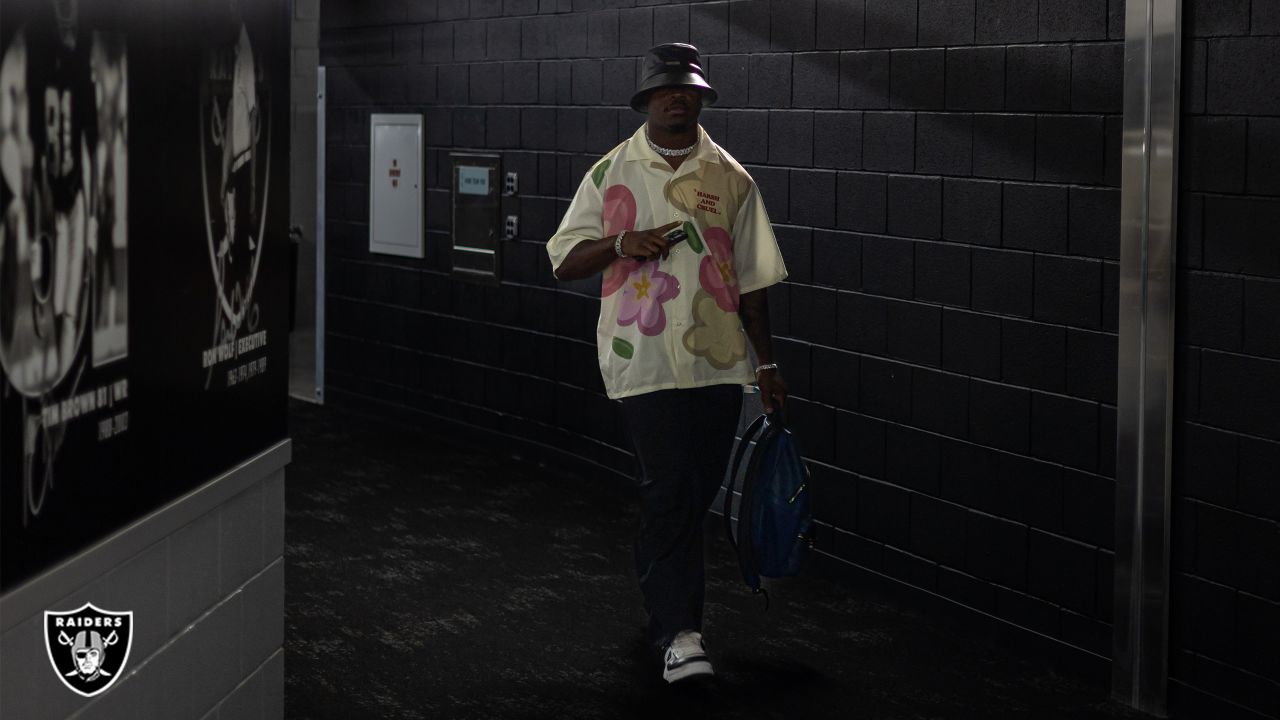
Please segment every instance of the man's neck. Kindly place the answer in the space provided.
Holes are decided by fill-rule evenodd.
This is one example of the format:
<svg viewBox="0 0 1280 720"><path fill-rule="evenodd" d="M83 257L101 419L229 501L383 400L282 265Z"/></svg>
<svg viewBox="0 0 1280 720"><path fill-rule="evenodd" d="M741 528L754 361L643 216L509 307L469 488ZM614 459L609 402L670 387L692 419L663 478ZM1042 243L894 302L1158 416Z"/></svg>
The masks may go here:
<svg viewBox="0 0 1280 720"><path fill-rule="evenodd" d="M675 127L661 125L653 122L649 122L646 129L649 137L654 143L664 148L673 149L682 149L694 144L698 138L698 127L696 123Z"/></svg>
<svg viewBox="0 0 1280 720"><path fill-rule="evenodd" d="M694 144L699 139L698 126L695 122L686 126L676 127L663 126L649 121L646 125L646 134L651 141L660 147L668 149L684 149ZM683 154L682 156L663 156L673 169L677 169L688 156Z"/></svg>

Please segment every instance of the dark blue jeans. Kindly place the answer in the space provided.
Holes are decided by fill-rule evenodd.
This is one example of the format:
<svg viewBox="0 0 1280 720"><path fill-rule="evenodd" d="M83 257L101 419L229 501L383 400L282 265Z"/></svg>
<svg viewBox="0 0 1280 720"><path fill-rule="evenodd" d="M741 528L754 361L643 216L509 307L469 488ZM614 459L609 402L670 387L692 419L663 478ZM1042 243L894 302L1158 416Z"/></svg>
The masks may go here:
<svg viewBox="0 0 1280 720"><path fill-rule="evenodd" d="M640 524L634 547L636 571L648 618L647 638L656 652L683 628L701 632L705 583L703 541L704 518L724 479L742 405L743 392L740 384L722 384L697 388L661 390L621 399L623 413L639 466L637 481L641 498Z"/></svg>

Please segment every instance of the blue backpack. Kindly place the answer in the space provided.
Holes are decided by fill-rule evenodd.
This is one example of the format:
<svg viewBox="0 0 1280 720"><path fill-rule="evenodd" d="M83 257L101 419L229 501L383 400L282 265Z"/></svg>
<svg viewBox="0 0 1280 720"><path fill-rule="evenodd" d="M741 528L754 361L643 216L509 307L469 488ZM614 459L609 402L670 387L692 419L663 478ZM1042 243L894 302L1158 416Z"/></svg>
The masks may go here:
<svg viewBox="0 0 1280 720"><path fill-rule="evenodd" d="M753 421L739 441L730 469L723 507L725 528L731 545L736 551L745 582L755 593L763 593L768 610L768 594L761 586L760 577L778 578L796 575L816 538L816 529L811 513L809 472L792 433L784 426L779 412L775 411L771 416L763 414ZM735 487L743 459L751 450L742 479L736 537L733 528L731 513Z"/></svg>

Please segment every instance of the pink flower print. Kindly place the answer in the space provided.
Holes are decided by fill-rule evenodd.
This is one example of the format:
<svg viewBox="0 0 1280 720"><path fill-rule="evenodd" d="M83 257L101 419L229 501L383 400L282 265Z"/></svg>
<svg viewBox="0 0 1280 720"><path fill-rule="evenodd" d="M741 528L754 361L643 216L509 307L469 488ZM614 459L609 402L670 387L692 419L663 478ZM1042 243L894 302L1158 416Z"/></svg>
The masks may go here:
<svg viewBox="0 0 1280 720"><path fill-rule="evenodd" d="M603 194L603 218L606 236L613 236L624 230L633 230L637 214L637 204L632 192L624 185L616 184L608 187Z"/></svg>
<svg viewBox="0 0 1280 720"><path fill-rule="evenodd" d="M633 230L637 213L637 206L634 196L625 185L616 184L608 187L604 192L603 218L606 236L612 238L624 230ZM641 262L630 258L618 258L606 268L602 281L601 296L608 297L621 288L626 281L640 266Z"/></svg>
<svg viewBox="0 0 1280 720"><path fill-rule="evenodd" d="M628 278L641 266L642 262L629 257L615 259L604 271L601 290L601 297L607 297L611 295L624 285Z"/></svg>
<svg viewBox="0 0 1280 720"><path fill-rule="evenodd" d="M699 272L700 286L714 297L718 306L726 312L736 312L739 305L739 288L733 266L732 241L724 228L712 227L702 232L709 252L701 261Z"/></svg>
<svg viewBox="0 0 1280 720"><path fill-rule="evenodd" d="M680 289L678 280L671 275L658 270L658 261L647 261L626 278L620 303L618 323L624 326L637 321L642 335L651 336L660 334L666 328L666 318L662 304L678 296Z"/></svg>

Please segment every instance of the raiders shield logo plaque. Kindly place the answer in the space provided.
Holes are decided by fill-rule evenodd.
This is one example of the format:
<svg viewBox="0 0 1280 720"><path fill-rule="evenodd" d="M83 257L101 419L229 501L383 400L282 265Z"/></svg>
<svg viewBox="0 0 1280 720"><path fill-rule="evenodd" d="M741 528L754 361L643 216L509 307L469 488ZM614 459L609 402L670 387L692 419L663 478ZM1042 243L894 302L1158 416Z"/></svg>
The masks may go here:
<svg viewBox="0 0 1280 720"><path fill-rule="evenodd" d="M89 602L76 610L67 612L45 611L44 631L47 651L54 671L68 688L82 696L93 697L105 691L117 680L126 664L131 647L133 624L133 611L115 612L102 610Z"/></svg>

